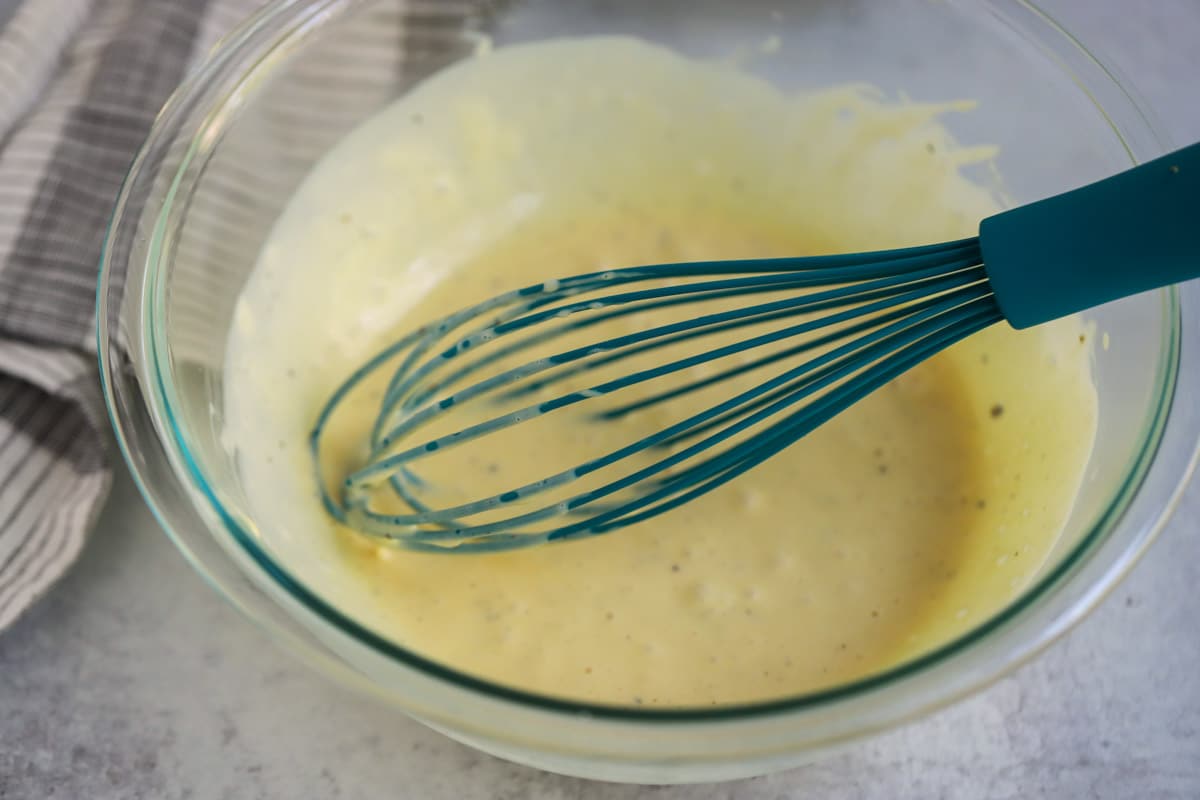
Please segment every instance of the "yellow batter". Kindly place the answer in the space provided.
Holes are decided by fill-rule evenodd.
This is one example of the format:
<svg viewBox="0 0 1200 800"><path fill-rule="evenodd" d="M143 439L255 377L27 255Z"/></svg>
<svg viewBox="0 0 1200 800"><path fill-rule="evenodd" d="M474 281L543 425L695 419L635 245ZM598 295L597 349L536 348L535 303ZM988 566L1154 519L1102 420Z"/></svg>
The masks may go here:
<svg viewBox="0 0 1200 800"><path fill-rule="evenodd" d="M892 247L968 236L995 206L990 195L961 176L960 169L991 154L955 146L936 118L954 108L890 103L859 87L791 97L732 67L695 63L633 39L559 41L498 51L447 70L359 128L318 165L276 226L240 301L228 349L227 416L248 499L265 546L318 593L391 639L462 671L542 693L621 704L703 705L781 697L835 684L893 665L981 622L1015 595L1050 550L1072 505L1096 432L1096 403L1085 331L1075 319L1020 334L998 325L896 381L768 463L708 496L644 525L590 540L490 556L419 555L381 545L335 526L319 507L305 444L316 410L351 369L392 338L428 320L508 289L562 275L637 264L706 258L787 255ZM566 424L551 440L558 449L584 448L586 435ZM337 429L348 446L364 437L370 414Z"/></svg>

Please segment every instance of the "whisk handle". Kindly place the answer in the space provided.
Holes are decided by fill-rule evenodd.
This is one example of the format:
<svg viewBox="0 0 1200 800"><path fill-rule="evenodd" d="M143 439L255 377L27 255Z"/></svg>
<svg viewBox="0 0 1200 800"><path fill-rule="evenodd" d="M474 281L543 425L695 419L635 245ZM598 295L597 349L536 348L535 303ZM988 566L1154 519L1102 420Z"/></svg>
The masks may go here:
<svg viewBox="0 0 1200 800"><path fill-rule="evenodd" d="M1014 328L1028 327L1140 292L1200 277L1200 142L1095 183L984 219L980 227L980 243L985 269L1002 313Z"/></svg>

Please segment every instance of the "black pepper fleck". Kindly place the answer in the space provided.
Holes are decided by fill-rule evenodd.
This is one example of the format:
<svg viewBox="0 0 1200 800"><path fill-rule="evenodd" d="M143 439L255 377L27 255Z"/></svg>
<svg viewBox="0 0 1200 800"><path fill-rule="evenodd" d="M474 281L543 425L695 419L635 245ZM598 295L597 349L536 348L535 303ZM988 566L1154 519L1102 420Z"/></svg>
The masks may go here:
<svg viewBox="0 0 1200 800"><path fill-rule="evenodd" d="M990 410L990 414L993 419L997 419L1001 417L1004 413L1004 405L997 403L992 406Z"/></svg>
<svg viewBox="0 0 1200 800"><path fill-rule="evenodd" d="M978 499L976 503L976 507L983 510L986 506L986 501L983 499Z"/></svg>

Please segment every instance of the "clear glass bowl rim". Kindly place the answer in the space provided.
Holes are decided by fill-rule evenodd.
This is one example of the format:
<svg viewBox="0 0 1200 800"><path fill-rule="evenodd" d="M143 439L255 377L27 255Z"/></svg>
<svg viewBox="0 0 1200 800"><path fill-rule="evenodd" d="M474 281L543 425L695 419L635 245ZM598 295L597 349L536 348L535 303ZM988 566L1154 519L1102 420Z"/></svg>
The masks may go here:
<svg viewBox="0 0 1200 800"><path fill-rule="evenodd" d="M1159 451L1176 394L1181 363L1182 323L1178 289L1163 291L1167 311L1159 402L1147 424L1143 447L1130 466L1125 481L1099 520L1055 566L996 615L935 650L882 672L849 683L814 692L763 702L700 708L646 708L578 702L517 689L474 677L423 657L363 627L320 598L262 550L223 505L198 466L171 408L172 389L162 329L152 312L135 334L146 335L155 382L147 404L160 433L168 430L171 436L159 438L178 469L175 478L189 482L194 495L202 496L246 554L286 592L321 619L375 651L427 675L493 698L545 711L641 723L745 721L756 717L801 711L857 697L921 673L987 640L990 635L1063 588L1072 574L1109 539L1145 481ZM185 554L189 552L132 456L121 408L115 397L109 352L110 324L107 301L113 269L112 244L121 227L138 221L125 215L133 180L145 165L144 153L161 146L168 116L199 96L219 69L234 61L245 66L244 80L283 39L326 22L346 0L274 0L225 37L178 88L161 113L126 176L106 234L97 292L97 345L104 398L120 450L132 472L137 487L165 531ZM1135 562L1170 517L1200 457L1196 430L1190 431L1191 453L1160 514L1118 554L1086 597L1057 614L1054 629L1014 650L970 688L992 682L1047 646L1093 608ZM1096 56L1033 1L1012 0L1049 28L1112 83L1151 139L1163 150L1167 139L1129 88ZM146 268L151 295L161 298L163 269L169 263L158 239L150 246ZM1137 160L1123 132L1093 97L1133 162ZM226 597L230 593L203 566L189 557L188 561ZM163 205L153 211L158 223L168 215L177 185L173 184ZM1086 83L1060 64L1090 96ZM194 146L175 174L183 173ZM236 606L253 619L254 613L235 601ZM940 705L954 698L948 695L932 705ZM164 226L155 224L156 237Z"/></svg>

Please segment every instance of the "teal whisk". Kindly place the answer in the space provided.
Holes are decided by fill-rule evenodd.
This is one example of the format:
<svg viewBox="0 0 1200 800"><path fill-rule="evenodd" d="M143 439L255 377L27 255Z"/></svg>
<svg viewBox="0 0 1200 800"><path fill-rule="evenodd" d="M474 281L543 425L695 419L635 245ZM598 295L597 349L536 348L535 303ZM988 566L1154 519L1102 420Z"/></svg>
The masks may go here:
<svg viewBox="0 0 1200 800"><path fill-rule="evenodd" d="M318 416L311 437L311 450L324 505L334 518L360 532L418 550L465 552L504 550L604 533L655 517L733 480L792 444L870 393L947 347L1001 320L1021 329L1133 294L1200 276L1200 150L1197 144L1083 188L984 219L977 238L871 253L639 266L554 279L495 297L414 331L379 352L338 387ZM534 452L546 463L541 473L471 498L462 494L486 483L467 471L470 447L484 441ZM331 465L324 450L331 422L359 392L378 392L378 411L359 458L347 466ZM556 414L577 415L579 425L590 425L595 454L577 463L554 464L555 445L537 430L538 421ZM421 462L454 452L459 486L429 479ZM621 424L638 416L656 421L650 432Z"/></svg>

